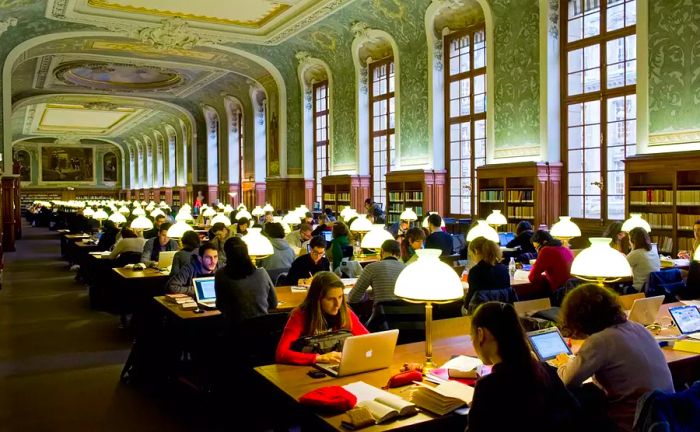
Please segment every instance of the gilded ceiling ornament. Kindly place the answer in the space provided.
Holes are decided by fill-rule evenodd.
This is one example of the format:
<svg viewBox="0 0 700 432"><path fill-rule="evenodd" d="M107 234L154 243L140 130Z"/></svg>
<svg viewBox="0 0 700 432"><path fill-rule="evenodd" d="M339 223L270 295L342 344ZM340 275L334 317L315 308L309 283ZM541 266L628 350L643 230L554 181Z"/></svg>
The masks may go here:
<svg viewBox="0 0 700 432"><path fill-rule="evenodd" d="M0 36L4 33L11 27L16 26L17 22L18 22L17 18L13 17L9 17L3 21L0 21Z"/></svg>
<svg viewBox="0 0 700 432"><path fill-rule="evenodd" d="M311 55L306 51L300 51L295 54L295 57L300 65L303 64L311 58Z"/></svg>
<svg viewBox="0 0 700 432"><path fill-rule="evenodd" d="M177 50L190 50L197 46L207 44L215 44L222 43L222 40L206 38L202 37L200 32L191 29L187 21L180 17L172 17L160 20L160 25L156 26L137 28L126 25L111 23L105 26L111 31L116 32L127 33L129 37L140 40L143 43L160 51Z"/></svg>
<svg viewBox="0 0 700 432"><path fill-rule="evenodd" d="M94 102L89 102L84 104L83 107L87 109L93 110L112 111L116 110L119 106L115 104L109 102L103 101L98 101Z"/></svg>
<svg viewBox="0 0 700 432"><path fill-rule="evenodd" d="M357 21L352 24L350 29L353 34L355 38L370 39L370 29L369 25L361 21Z"/></svg>

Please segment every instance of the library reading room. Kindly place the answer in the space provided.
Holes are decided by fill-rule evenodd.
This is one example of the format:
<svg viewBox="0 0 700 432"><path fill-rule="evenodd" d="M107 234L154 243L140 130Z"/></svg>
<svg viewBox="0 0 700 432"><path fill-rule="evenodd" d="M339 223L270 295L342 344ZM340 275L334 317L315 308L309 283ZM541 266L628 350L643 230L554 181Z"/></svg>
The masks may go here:
<svg viewBox="0 0 700 432"><path fill-rule="evenodd" d="M700 432L700 0L0 0L0 430L9 432L186 431L305 432L309 431L608 432Z"/></svg>

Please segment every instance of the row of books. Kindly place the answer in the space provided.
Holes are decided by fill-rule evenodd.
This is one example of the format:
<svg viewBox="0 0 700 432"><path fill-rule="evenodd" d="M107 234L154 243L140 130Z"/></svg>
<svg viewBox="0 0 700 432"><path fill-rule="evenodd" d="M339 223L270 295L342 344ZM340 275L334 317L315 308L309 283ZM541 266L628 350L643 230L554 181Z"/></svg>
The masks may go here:
<svg viewBox="0 0 700 432"><path fill-rule="evenodd" d="M694 240L693 237L678 237L678 250L683 250L692 251L693 249L693 244Z"/></svg>
<svg viewBox="0 0 700 432"><path fill-rule="evenodd" d="M389 192L389 199L392 201L423 201L423 191L414 191L412 192Z"/></svg>
<svg viewBox="0 0 700 432"><path fill-rule="evenodd" d="M655 228L668 229L672 228L673 222L673 215L670 213L641 213L641 217L645 220L651 225L652 229Z"/></svg>
<svg viewBox="0 0 700 432"><path fill-rule="evenodd" d="M479 193L479 198L480 202L503 202L503 190L480 190Z"/></svg>
<svg viewBox="0 0 700 432"><path fill-rule="evenodd" d="M669 205L673 204L673 191L664 189L649 189L645 190L632 190L629 192L630 196L630 204L641 204L664 205Z"/></svg>
<svg viewBox="0 0 700 432"><path fill-rule="evenodd" d="M507 198L509 202L533 202L534 192L533 190L509 190L507 194Z"/></svg>
<svg viewBox="0 0 700 432"><path fill-rule="evenodd" d="M388 208L388 212L391 213L396 213L400 214L404 211L405 207L403 203L391 203ZM412 207L411 207L418 217L421 217L423 213L422 209L424 208L421 206L414 206Z"/></svg>
<svg viewBox="0 0 700 432"><path fill-rule="evenodd" d="M673 241L672 237L657 235L650 236L652 243L656 243L659 251L660 252L669 254L673 249Z"/></svg>
<svg viewBox="0 0 700 432"><path fill-rule="evenodd" d="M507 217L511 218L515 218L530 219L534 218L534 207L524 206L507 206Z"/></svg>
<svg viewBox="0 0 700 432"><path fill-rule="evenodd" d="M347 193L324 193L323 196L323 200L326 201L348 201L349 203L350 197L350 193L345 192Z"/></svg>
<svg viewBox="0 0 700 432"><path fill-rule="evenodd" d="M679 190L676 195L677 201L677 205L700 205L700 190Z"/></svg>
<svg viewBox="0 0 700 432"><path fill-rule="evenodd" d="M695 221L700 220L700 215L686 214L677 214L677 221L678 229L683 229L692 230L694 225Z"/></svg>

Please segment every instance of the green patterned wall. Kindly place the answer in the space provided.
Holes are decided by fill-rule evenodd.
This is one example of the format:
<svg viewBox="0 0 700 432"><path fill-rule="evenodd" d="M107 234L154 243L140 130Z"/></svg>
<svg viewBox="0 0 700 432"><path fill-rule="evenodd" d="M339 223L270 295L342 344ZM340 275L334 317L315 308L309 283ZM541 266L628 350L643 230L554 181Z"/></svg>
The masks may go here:
<svg viewBox="0 0 700 432"><path fill-rule="evenodd" d="M700 129L700 42L700 0L657 0L649 2L649 133L662 133Z"/></svg>

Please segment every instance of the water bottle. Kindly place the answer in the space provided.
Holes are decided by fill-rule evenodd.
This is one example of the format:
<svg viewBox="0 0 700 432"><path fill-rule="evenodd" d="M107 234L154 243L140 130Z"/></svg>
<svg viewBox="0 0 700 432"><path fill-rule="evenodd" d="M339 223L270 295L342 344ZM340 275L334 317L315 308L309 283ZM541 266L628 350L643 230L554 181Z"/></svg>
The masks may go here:
<svg viewBox="0 0 700 432"><path fill-rule="evenodd" d="M515 278L514 277L516 270L516 264L514 258L515 257L510 257L510 260L508 265L508 269L511 281Z"/></svg>

